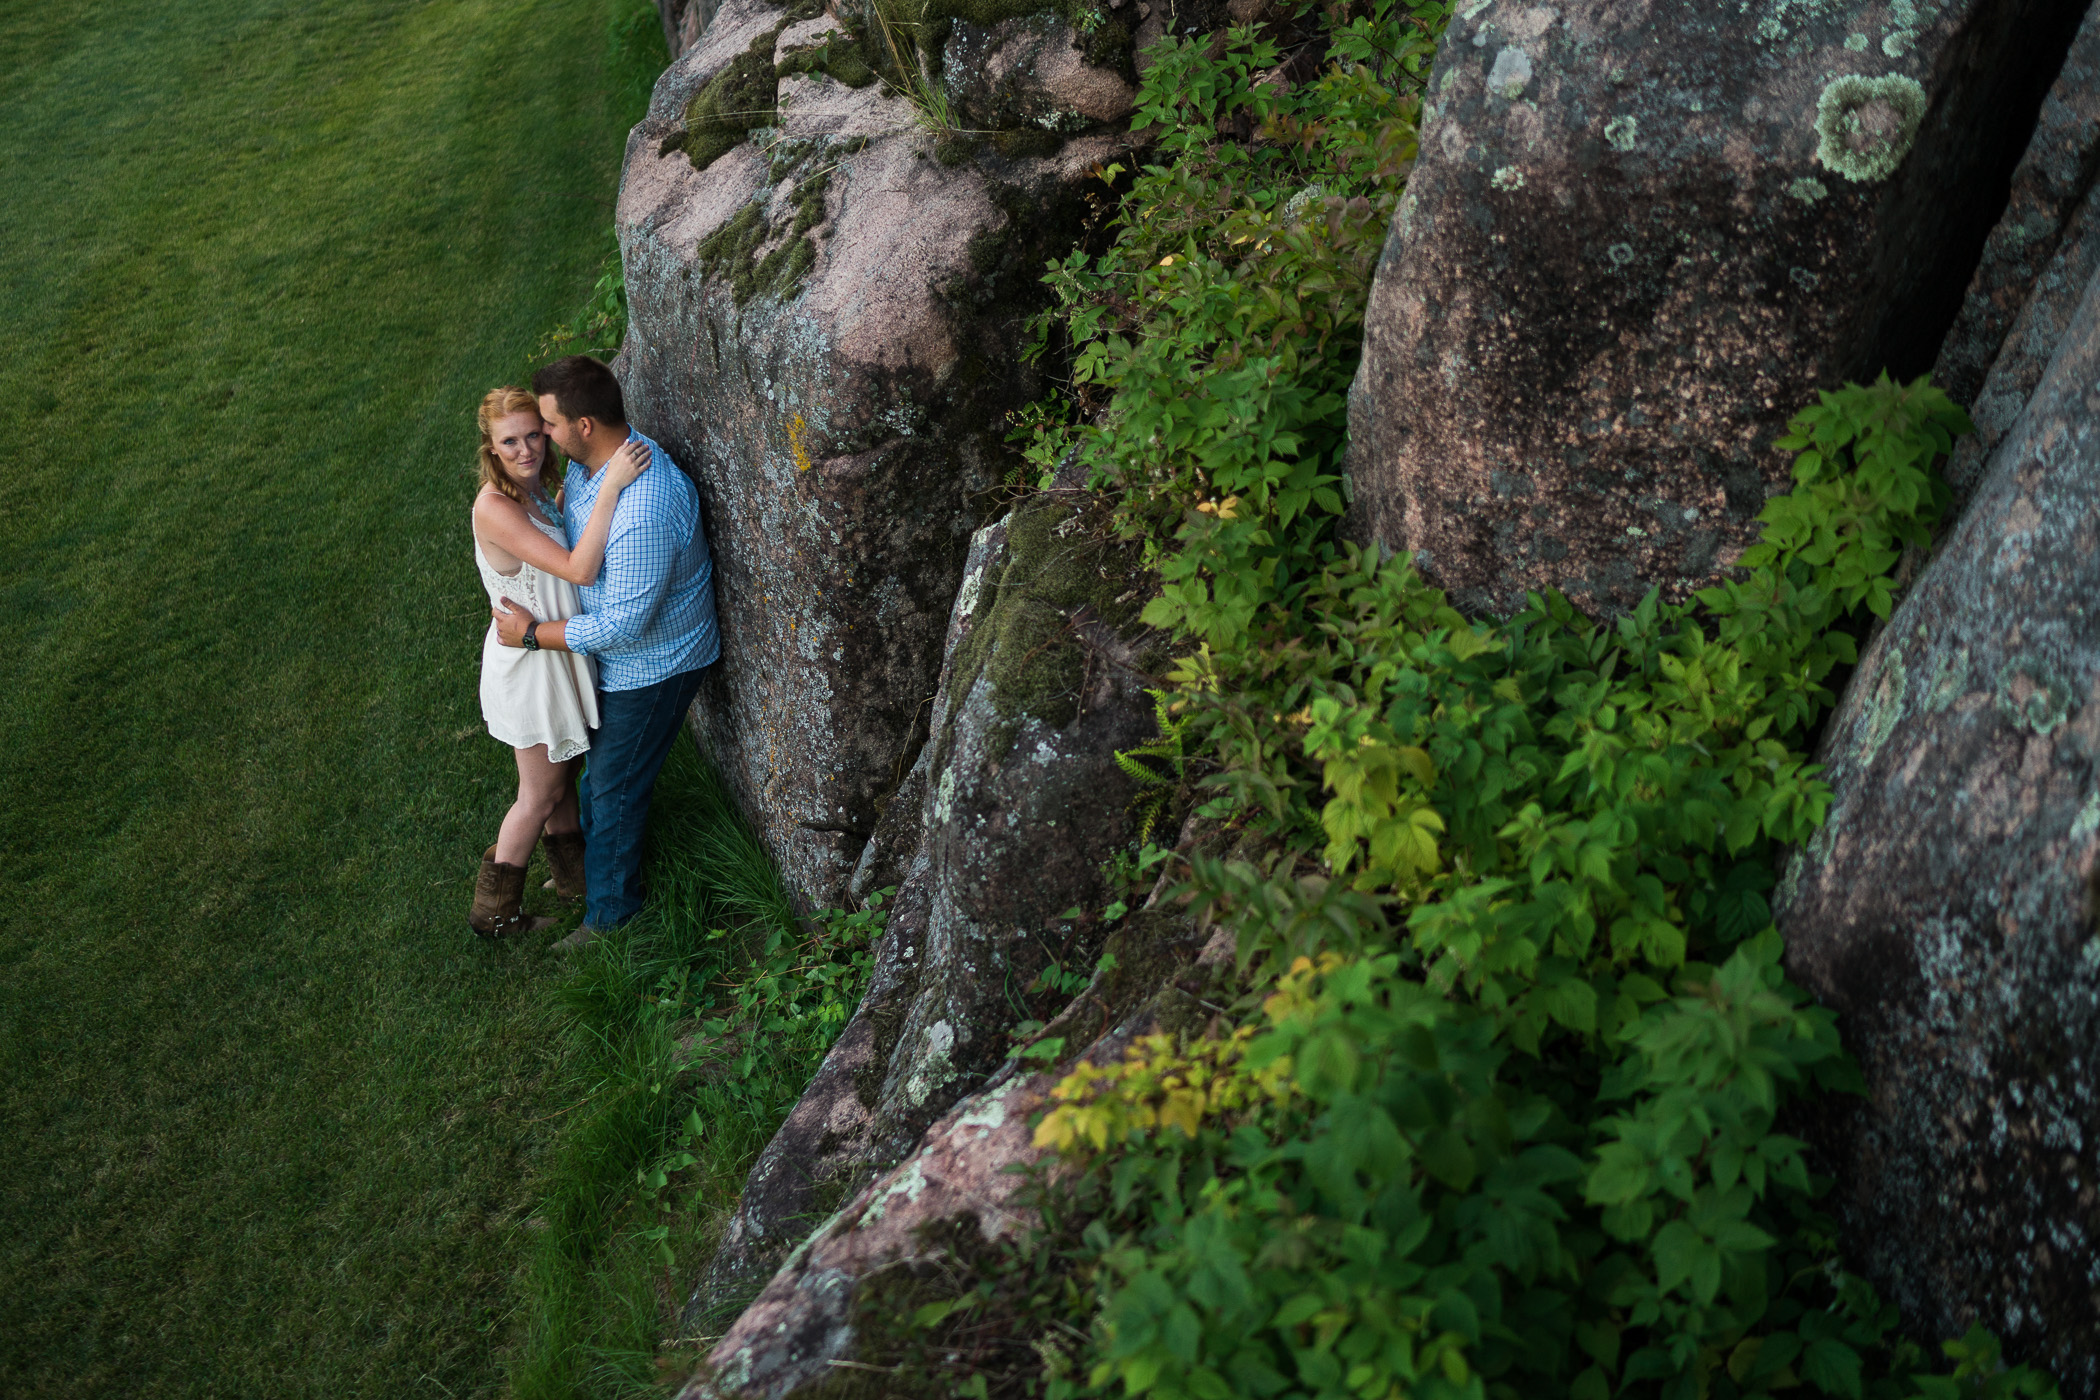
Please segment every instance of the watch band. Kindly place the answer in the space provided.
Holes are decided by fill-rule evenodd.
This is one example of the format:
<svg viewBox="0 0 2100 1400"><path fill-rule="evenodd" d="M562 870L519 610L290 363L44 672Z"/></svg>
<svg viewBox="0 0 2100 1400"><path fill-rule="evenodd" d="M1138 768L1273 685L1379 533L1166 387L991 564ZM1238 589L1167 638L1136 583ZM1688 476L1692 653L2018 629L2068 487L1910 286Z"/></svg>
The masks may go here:
<svg viewBox="0 0 2100 1400"><path fill-rule="evenodd" d="M528 651L537 651L541 648L536 637L536 630L539 624L538 620L528 624L523 636L523 648Z"/></svg>

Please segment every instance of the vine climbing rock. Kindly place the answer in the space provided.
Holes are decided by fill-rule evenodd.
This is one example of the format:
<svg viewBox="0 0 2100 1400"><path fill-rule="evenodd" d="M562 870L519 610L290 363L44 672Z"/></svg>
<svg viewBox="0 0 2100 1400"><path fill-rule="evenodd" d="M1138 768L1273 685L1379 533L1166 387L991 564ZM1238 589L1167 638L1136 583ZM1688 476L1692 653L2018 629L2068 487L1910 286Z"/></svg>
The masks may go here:
<svg viewBox="0 0 2100 1400"><path fill-rule="evenodd" d="M2001 1333L2011 1355L2052 1369L2068 1400L2100 1397L2100 860L2100 512L2100 279L2093 278L2044 378L1996 452L1969 509L1864 657L1819 753L1835 796L1826 826L1791 865L1777 900L1790 974L1833 1008L1867 1079L1867 1098L1825 1100L1807 1131L1834 1177L1846 1249L1921 1335L1956 1336L1977 1321Z"/></svg>
<svg viewBox="0 0 2100 1400"><path fill-rule="evenodd" d="M1351 534L1415 553L1424 571L1471 611L1512 610L1529 589L1557 586L1589 610L1624 609L1657 584L1673 599L1715 579L1752 539L1754 516L1788 481L1788 459L1768 446L1815 389L1889 369L1905 377L1929 370L2085 5L2064 0L1961 0L1858 8L1765 0L1719 6L1479 1L1458 6L1428 83L1419 159L1397 210L1368 306L1363 360L1351 393Z"/></svg>
<svg viewBox="0 0 2100 1400"><path fill-rule="evenodd" d="M1129 134L1074 115L1059 130L931 132L926 112L877 77L873 40L807 2L783 9L760 0L728 0L658 83L647 116L629 138L617 213L631 321L619 364L632 418L699 481L714 555L724 650L694 709L698 734L806 905L837 905L886 801L913 764L940 665L942 634L973 530L991 513L990 493L1012 466L1004 414L1037 393L1035 374L1019 357L1045 259L1066 253L1086 228L1088 172L1128 145Z"/></svg>
<svg viewBox="0 0 2100 1400"><path fill-rule="evenodd" d="M1017 1022L1049 1020L1066 1005L1103 946L1104 864L1135 835L1134 782L1115 755L1155 737L1153 706L1145 692L1166 639L1137 621L1153 590L1131 544L1113 539L1100 498L1076 490L1035 496L975 536L946 635L946 659L931 718L932 737L864 854L853 889L897 888L867 994L810 1087L756 1163L719 1250L687 1306L690 1329L749 1294L844 1193L911 1154L926 1128L1008 1059Z"/></svg>

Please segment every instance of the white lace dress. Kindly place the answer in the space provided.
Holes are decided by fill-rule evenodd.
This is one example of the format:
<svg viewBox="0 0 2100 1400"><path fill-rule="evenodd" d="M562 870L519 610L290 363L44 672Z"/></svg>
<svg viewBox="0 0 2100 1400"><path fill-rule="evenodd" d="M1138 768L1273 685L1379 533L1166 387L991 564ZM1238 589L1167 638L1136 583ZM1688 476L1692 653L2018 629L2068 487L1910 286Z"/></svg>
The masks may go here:
<svg viewBox="0 0 2100 1400"><path fill-rule="evenodd" d="M581 755L589 749L589 731L599 725L594 666L589 658L563 651L532 651L502 645L493 617L484 643L480 688L482 710L491 736L517 749L546 743L550 761L561 762ZM521 561L518 573L506 577L492 566L476 539L475 558L493 607L506 596L542 621L564 620L582 611L576 586ZM562 530L528 514L535 526L564 548L569 547Z"/></svg>

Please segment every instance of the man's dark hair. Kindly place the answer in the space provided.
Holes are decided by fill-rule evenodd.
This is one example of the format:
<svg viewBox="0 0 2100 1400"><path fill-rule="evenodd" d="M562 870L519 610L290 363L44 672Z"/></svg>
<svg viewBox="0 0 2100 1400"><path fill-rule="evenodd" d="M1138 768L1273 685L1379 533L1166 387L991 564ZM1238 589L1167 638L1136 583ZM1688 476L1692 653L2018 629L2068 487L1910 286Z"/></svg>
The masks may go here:
<svg viewBox="0 0 2100 1400"><path fill-rule="evenodd" d="M532 375L531 386L534 395L553 395L559 413L570 420L587 417L600 424L625 425L626 419L622 389L611 368L593 357L578 354L564 357L541 368Z"/></svg>

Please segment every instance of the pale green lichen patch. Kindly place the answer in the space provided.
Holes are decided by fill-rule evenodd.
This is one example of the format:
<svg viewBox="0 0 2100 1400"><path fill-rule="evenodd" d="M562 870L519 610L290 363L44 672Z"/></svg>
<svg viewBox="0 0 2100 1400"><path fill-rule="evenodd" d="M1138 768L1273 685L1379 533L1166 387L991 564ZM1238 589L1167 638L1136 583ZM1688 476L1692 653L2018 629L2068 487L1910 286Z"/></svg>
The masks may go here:
<svg viewBox="0 0 2100 1400"><path fill-rule="evenodd" d="M1533 75L1532 63L1527 53L1521 48L1512 45L1502 49L1498 54L1488 76L1488 87L1491 92L1512 100L1520 96Z"/></svg>
<svg viewBox="0 0 2100 1400"><path fill-rule="evenodd" d="M1522 188L1525 182L1523 172L1516 166L1503 166L1494 171L1490 181L1492 187L1497 190L1506 191Z"/></svg>
<svg viewBox="0 0 2100 1400"><path fill-rule="evenodd" d="M1622 115L1607 122L1603 132L1607 143L1621 152L1631 152L1637 145L1638 120L1632 115Z"/></svg>
<svg viewBox="0 0 2100 1400"><path fill-rule="evenodd" d="M868 1203L860 1218L859 1227L865 1227L880 1221L887 1212L891 1204L900 1200L907 1205L916 1202L928 1183L919 1160L915 1157L902 1170L892 1183Z"/></svg>
<svg viewBox="0 0 2100 1400"><path fill-rule="evenodd" d="M2082 843L2100 831L2100 790L2089 796L2075 817L2069 829L2070 840L2074 843Z"/></svg>
<svg viewBox="0 0 2100 1400"><path fill-rule="evenodd" d="M1803 177L1790 182L1785 191L1790 197L1811 205L1827 196L1828 191L1821 182L1811 177Z"/></svg>
<svg viewBox="0 0 2100 1400"><path fill-rule="evenodd" d="M1816 158L1828 169L1856 183L1872 183L1889 177L1909 152L1926 109L1927 99L1923 88L1908 76L1892 75L1879 78L1845 75L1830 82L1819 95L1815 125L1819 140Z"/></svg>
<svg viewBox="0 0 2100 1400"><path fill-rule="evenodd" d="M1868 36L1862 33L1852 33L1845 39L1845 48L1853 52L1866 52L1870 42Z"/></svg>
<svg viewBox="0 0 2100 1400"><path fill-rule="evenodd" d="M918 1061L914 1064L903 1088L903 1097L913 1107L921 1106L953 1076L952 1052L955 1040L953 1028L945 1021L937 1021L926 1030Z"/></svg>
<svg viewBox="0 0 2100 1400"><path fill-rule="evenodd" d="M1969 682L1970 654L1965 646L1942 659L1926 701L1926 709L1932 713L1941 713L1953 705L1967 690Z"/></svg>
<svg viewBox="0 0 2100 1400"><path fill-rule="evenodd" d="M1936 16L1939 7L1938 0L1893 0L1888 11L1887 29L1880 46L1883 53L1890 57L1901 57L1912 49L1920 29Z"/></svg>
<svg viewBox="0 0 2100 1400"><path fill-rule="evenodd" d="M2000 669L1994 699L1999 713L2016 727L2046 736L2060 725L2074 708L2071 689L2054 671L2038 658L2027 656L2010 660Z"/></svg>
<svg viewBox="0 0 2100 1400"><path fill-rule="evenodd" d="M1901 647L1891 647L1878 673L1873 690L1869 693L1861 719L1861 737L1858 761L1861 768L1870 766L1893 732L1902 711L1906 688L1906 674Z"/></svg>
<svg viewBox="0 0 2100 1400"><path fill-rule="evenodd" d="M1850 0L1770 0L1755 28L1755 35L1759 43L1777 43L1796 33L1804 26L1852 7ZM1743 0L1742 9L1751 9L1750 0Z"/></svg>
<svg viewBox="0 0 2100 1400"><path fill-rule="evenodd" d="M1022 1085L1022 1080L1014 1079L984 1097L973 1107L963 1113L957 1120L956 1127L995 1130L1005 1125L1008 1116L1007 1101Z"/></svg>

